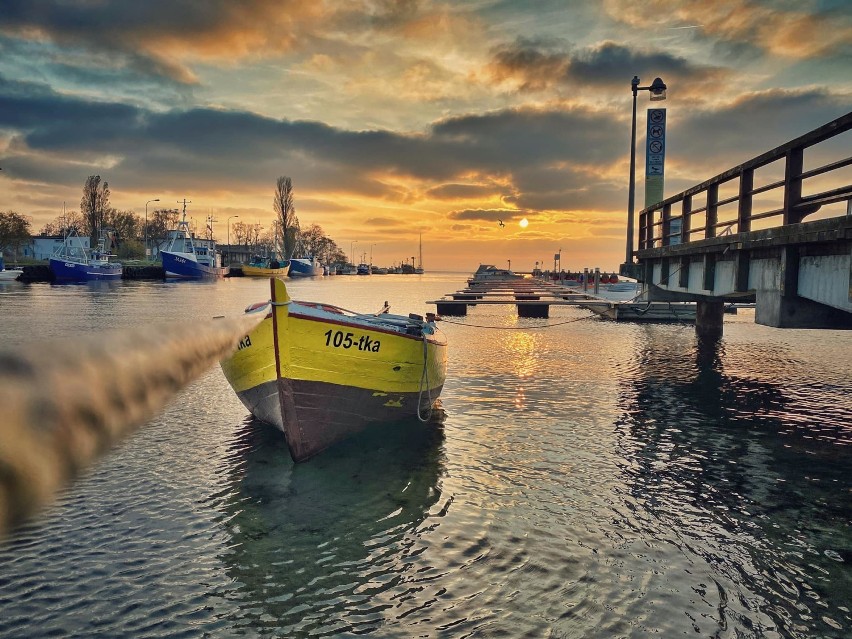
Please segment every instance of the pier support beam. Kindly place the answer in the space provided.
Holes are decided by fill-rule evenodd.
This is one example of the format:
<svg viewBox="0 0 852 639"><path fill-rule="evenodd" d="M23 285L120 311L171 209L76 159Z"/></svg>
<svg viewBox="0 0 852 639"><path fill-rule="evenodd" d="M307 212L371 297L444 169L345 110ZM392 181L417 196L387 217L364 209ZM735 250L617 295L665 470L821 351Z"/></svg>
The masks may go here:
<svg viewBox="0 0 852 639"><path fill-rule="evenodd" d="M702 339L709 339L711 340L721 338L723 331L724 303L715 301L698 301L696 304L696 334Z"/></svg>
<svg viewBox="0 0 852 639"><path fill-rule="evenodd" d="M456 316L467 316L467 304L461 303L439 302L437 305L437 312L439 315Z"/></svg>
<svg viewBox="0 0 852 639"><path fill-rule="evenodd" d="M549 305L545 304L535 305L531 305L517 304L518 317L523 318L549 318Z"/></svg>

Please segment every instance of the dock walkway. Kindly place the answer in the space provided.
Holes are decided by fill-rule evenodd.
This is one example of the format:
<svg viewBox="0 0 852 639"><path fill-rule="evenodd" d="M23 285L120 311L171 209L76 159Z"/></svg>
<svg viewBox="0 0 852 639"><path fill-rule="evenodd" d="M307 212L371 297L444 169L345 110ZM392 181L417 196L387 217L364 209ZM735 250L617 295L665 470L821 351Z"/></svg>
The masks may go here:
<svg viewBox="0 0 852 639"><path fill-rule="evenodd" d="M448 316L466 316L469 308L479 305L516 305L518 317L527 318L548 318L550 306L572 306L588 310L605 319L618 321L667 322L695 322L697 306L693 303L633 301L620 301L607 299L573 287L533 278L521 280L496 280L492 282L472 283L466 288L445 294L443 298L425 302L437 305L437 314ZM594 287L599 293L600 287Z"/></svg>
<svg viewBox="0 0 852 639"><path fill-rule="evenodd" d="M612 302L585 292L581 292L574 288L536 279L498 280L492 282L472 283L467 288L445 294L442 299L426 302L430 304L436 304L438 315L457 316L466 316L468 307L479 305L501 305L514 304L517 308L518 316L528 318L548 318L550 306L566 306L601 307L602 310L610 306Z"/></svg>

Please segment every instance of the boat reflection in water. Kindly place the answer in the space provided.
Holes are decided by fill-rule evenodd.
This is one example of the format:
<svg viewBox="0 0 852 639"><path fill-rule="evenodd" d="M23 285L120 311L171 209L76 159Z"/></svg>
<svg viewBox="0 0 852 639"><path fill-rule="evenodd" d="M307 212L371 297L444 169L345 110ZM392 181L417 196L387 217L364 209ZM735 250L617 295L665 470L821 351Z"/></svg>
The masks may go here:
<svg viewBox="0 0 852 639"><path fill-rule="evenodd" d="M281 431L248 417L242 435L233 441L230 470L233 488L222 506L224 526L233 538L220 558L233 582L219 596L238 606L240 618L233 621L235 627L282 636L333 635L340 633L362 633L377 629L422 602L414 597L408 605L401 603L421 589L418 583L435 579L439 570L420 557L428 545L427 534L434 530L452 500L442 499L441 486L445 460L442 410L435 410L432 424L413 419L374 428L334 446L304 465L291 462Z"/></svg>

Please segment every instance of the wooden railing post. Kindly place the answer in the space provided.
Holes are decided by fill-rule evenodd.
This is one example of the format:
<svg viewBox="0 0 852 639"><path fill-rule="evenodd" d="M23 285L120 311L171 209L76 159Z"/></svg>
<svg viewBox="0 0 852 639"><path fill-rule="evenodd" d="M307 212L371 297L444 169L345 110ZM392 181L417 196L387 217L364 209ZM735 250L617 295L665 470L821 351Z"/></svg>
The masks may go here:
<svg viewBox="0 0 852 639"><path fill-rule="evenodd" d="M754 169L745 169L741 172L740 181L738 208L738 217L737 232L747 232L751 230L751 220L753 197Z"/></svg>
<svg viewBox="0 0 852 639"><path fill-rule="evenodd" d="M682 210L681 217L682 221L681 226L681 243L687 243L690 239L692 199L691 194L683 197L682 206Z"/></svg>
<svg viewBox="0 0 852 639"><path fill-rule="evenodd" d="M670 236L671 204L667 204L663 206L662 215L662 229L661 233L662 241L662 246L670 246Z"/></svg>
<svg viewBox="0 0 852 639"><path fill-rule="evenodd" d="M784 184L784 192L783 225L799 223L804 217L794 209L801 202L802 192L802 186L803 156L804 150L802 146L790 148L786 155L786 160Z"/></svg>
<svg viewBox="0 0 852 639"><path fill-rule="evenodd" d="M705 231L705 238L716 237L716 226L718 222L718 182L708 185L707 192L706 220Z"/></svg>

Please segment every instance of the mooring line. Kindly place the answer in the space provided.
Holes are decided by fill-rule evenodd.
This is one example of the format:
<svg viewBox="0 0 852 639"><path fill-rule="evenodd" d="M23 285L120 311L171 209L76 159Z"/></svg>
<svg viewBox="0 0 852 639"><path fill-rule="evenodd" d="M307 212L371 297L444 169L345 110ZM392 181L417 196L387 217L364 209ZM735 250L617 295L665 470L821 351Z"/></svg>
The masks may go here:
<svg viewBox="0 0 852 639"><path fill-rule="evenodd" d="M264 319L265 313L256 313L233 318L174 325L149 326L128 330L87 335L72 341L60 341L0 352L0 535L19 525L52 500L59 489L127 435L153 417L184 387L237 348L239 341Z"/></svg>
<svg viewBox="0 0 852 639"><path fill-rule="evenodd" d="M593 319L598 316L591 314L590 315L561 322L543 325L541 326L518 326L512 327L479 325L453 321L442 317L441 320L443 322L460 326L500 330L533 330L549 328L586 320Z"/></svg>

